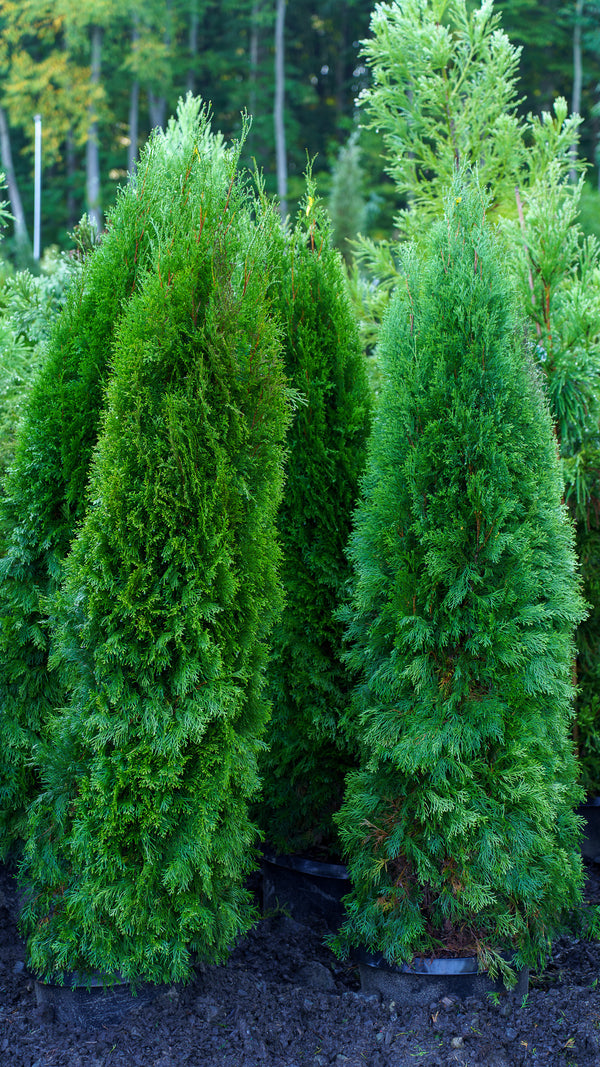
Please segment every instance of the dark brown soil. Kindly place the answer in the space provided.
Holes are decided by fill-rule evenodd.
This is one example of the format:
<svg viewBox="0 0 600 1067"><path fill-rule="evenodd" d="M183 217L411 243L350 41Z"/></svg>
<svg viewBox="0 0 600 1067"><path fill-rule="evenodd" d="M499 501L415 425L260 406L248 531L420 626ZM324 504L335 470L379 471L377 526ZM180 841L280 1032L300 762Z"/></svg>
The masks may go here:
<svg viewBox="0 0 600 1067"><path fill-rule="evenodd" d="M416 1011L360 993L356 968L340 964L322 944L322 931L298 924L284 915L264 918L250 936L238 945L226 966L200 968L192 985L164 992L150 1005L134 1007L117 1026L77 1029L58 1023L50 1007L37 1008L34 982L26 970L24 948L17 932L15 886L9 870L0 867L0 1064L4 1067L258 1067L328 1067L420 1067L479 1064L491 1067L537 1064L600 1067L600 944L564 939L556 945L553 960L544 974L532 979L527 997L504 994L497 998L469 999L462 1003L449 997ZM600 876L595 864L589 864L588 900L600 901Z"/></svg>

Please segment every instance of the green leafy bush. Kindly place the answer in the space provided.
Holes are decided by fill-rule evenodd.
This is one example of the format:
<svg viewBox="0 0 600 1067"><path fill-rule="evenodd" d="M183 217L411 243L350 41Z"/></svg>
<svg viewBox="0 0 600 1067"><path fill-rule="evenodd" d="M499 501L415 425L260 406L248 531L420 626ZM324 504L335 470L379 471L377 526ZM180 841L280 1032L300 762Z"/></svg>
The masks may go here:
<svg viewBox="0 0 600 1067"><path fill-rule="evenodd" d="M362 768L349 776L339 826L354 886L337 949L361 944L395 962L418 955L477 954L482 965L502 966L497 951L516 951L515 962L532 966L545 958L563 912L579 900L582 877L575 806L580 796L571 736L575 626L585 614L575 567L572 529L565 507L557 444L538 372L519 317L501 246L485 221L486 203L475 182L455 182L444 219L435 226L424 258L405 248L404 274L382 328L380 351L384 377L350 549L354 570L351 601L346 611L349 665L363 675L356 692L354 730L362 745Z"/></svg>
<svg viewBox="0 0 600 1067"><path fill-rule="evenodd" d="M268 301L279 216L237 173L237 149L226 152L218 165L198 149L195 131L162 198L179 193L168 218L145 217L152 236L145 276L116 326L105 412L92 467L88 510L64 566L64 581L51 600L50 614L54 643L51 664L66 690L66 706L46 725L38 756L45 788L31 807L23 870L28 905L23 915L31 969L49 979L94 971L157 982L189 979L194 959L221 960L255 916L244 880L254 864L254 829L247 806L257 787L257 755L269 710L263 684L267 639L280 599L275 521L283 479L283 445L290 415L276 328ZM169 139L154 143L157 155L168 155Z"/></svg>
<svg viewBox="0 0 600 1067"><path fill-rule="evenodd" d="M268 750L261 761L264 800L259 817L265 836L279 851L290 852L317 846L336 848L331 815L340 805L345 772L355 763L356 754L344 734L342 723L349 699L350 682L342 660L342 625L335 614L342 598L349 571L345 551L364 461L370 402L357 328L349 301L341 255L331 247L329 221L309 181L309 192L292 234L281 234L275 309L281 319L284 363L291 385L305 396L288 434L288 456L284 494L278 522L283 552L284 611L274 631L268 676L273 712L267 736Z"/></svg>

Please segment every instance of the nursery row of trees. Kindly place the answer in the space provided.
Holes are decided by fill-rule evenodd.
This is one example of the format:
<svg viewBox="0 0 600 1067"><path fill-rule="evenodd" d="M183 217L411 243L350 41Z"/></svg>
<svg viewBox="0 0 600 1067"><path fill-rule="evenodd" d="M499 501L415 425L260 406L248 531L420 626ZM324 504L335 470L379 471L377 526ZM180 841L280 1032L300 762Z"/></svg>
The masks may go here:
<svg viewBox="0 0 600 1067"><path fill-rule="evenodd" d="M310 171L296 223L283 223L276 202L242 164L243 140L229 144L211 128L207 110L190 93L166 128L152 135L111 211L100 243L79 235L82 252L44 339L0 501L0 817L2 854L19 856L30 966L48 980L95 974L158 982L189 977L195 957L217 961L255 918L244 880L256 859L257 832L281 851L320 845L342 851L354 882L336 951L359 946L397 962L422 954L470 954L492 971L544 962L554 935L580 906L582 875L575 808L584 795L578 749L588 790L598 782L596 575L600 247L578 228L577 121L559 99L552 112L522 120L517 109L518 52L499 28L492 2L404 0L375 9L367 58L374 80L361 99L365 117L382 143L403 208L394 220L400 241L364 240L350 288ZM357 308L366 342L376 337L377 395L368 386ZM574 738L575 681L581 691Z"/></svg>
<svg viewBox="0 0 600 1067"><path fill-rule="evenodd" d="M98 215L113 203L117 185L134 164L139 148L153 127L162 125L188 89L212 101L216 125L228 137L239 135L241 110L249 110L254 121L243 152L264 168L268 189L285 195L286 176L292 201L301 195L306 156L317 157L315 171L326 184L338 152L354 128L354 100L370 77L359 44L368 35L371 0L297 0L291 5L282 0L221 0L129 0L117 3L112 0L31 0L26 4L0 2L0 64L2 75L0 102L0 155L10 181L10 200L19 238L32 235L34 114L42 116L44 172L43 222L44 244L58 242L61 247L84 209ZM498 0L504 27L515 44L524 45L520 68L523 113L548 108L557 94L566 97L572 109L584 115L582 154L594 165L600 120L597 115L600 8L597 0L553 0L540 6L535 0ZM377 138L361 138L372 203L370 225L388 225ZM452 6L447 0L439 6L442 21Z"/></svg>
<svg viewBox="0 0 600 1067"><path fill-rule="evenodd" d="M349 688L341 667L341 627L333 617L348 570L344 555L364 452L370 405L366 374L339 255L331 249L327 221L310 179L304 208L292 233L284 232L276 207L239 167L240 143L228 148L191 95L163 134L153 137L142 153L138 176L127 185L109 219L108 233L74 278L27 405L3 504L1 730L6 756L0 776L2 849L25 849L22 870L28 904L24 912L32 968L50 977L93 970L158 981L188 977L194 955L219 960L255 916L243 883L255 856L247 802L256 801L258 762L272 693L274 742L260 762L263 777L301 707L304 724L290 757L291 792L318 773L318 746L325 737L335 751L337 725ZM305 836L320 822L331 835L331 812L340 805L341 781L337 764L301 817ZM291 817L275 781L257 814L274 839L284 837ZM281 599L280 568L289 599L273 639L277 651L266 672L266 646ZM288 436L287 482L282 501L285 432L295 405L300 408ZM290 689L290 667L303 670Z"/></svg>
<svg viewBox="0 0 600 1067"><path fill-rule="evenodd" d="M359 944L396 961L438 949L474 952L488 968L505 967L501 951L530 966L545 958L551 936L578 902L582 877L574 807L581 794L571 738L573 629L584 614L554 432L498 236L490 229L485 192L467 169L452 184L444 218L422 250L408 249L379 344L386 377L369 442L369 391L340 258L330 247L327 221L310 185L295 228L285 232L275 206L239 167L239 145L227 148L191 95L164 134L153 137L111 216L107 236L85 261L50 337L47 355L30 394L2 506L0 791L3 854L19 853L30 967L49 981L96 975L157 983L188 978L195 959L220 960L255 918L244 880L254 862L255 816L266 838L287 849L331 840L335 821L354 884L337 951ZM346 561L345 550L363 467L362 492Z"/></svg>

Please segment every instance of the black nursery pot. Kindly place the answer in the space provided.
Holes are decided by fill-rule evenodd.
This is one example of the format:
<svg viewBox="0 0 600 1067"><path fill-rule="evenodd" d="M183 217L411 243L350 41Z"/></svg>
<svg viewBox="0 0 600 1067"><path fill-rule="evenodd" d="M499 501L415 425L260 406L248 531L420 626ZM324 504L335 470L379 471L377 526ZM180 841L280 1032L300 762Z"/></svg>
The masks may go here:
<svg viewBox="0 0 600 1067"><path fill-rule="evenodd" d="M331 930L336 930L344 919L344 908L340 900L352 889L346 866L317 861L294 855L275 855L265 851L262 866L263 908L265 912L279 908L289 913L294 920L306 925L311 925L316 921L323 923Z"/></svg>
<svg viewBox="0 0 600 1067"><path fill-rule="evenodd" d="M66 975L64 985L55 985L39 981L35 982L36 1003L39 1008L50 1009L53 1013L55 1021L68 1026L85 1029L117 1024L134 1007L143 1007L169 988L146 983L137 987L134 994L129 983L118 979L109 984L106 979L97 978L83 979L73 975Z"/></svg>
<svg viewBox="0 0 600 1067"><path fill-rule="evenodd" d="M583 856L596 862L600 862L600 797L593 797L577 809L578 814L584 817L585 823L584 834L582 839L581 848Z"/></svg>
<svg viewBox="0 0 600 1067"><path fill-rule="evenodd" d="M486 972L478 971L477 957L442 959L415 959L411 965L394 966L388 963L381 954L373 955L364 950L356 950L354 957L359 966L362 991L367 994L379 993L386 999L408 1007L426 1006L446 996L452 996L461 999L468 997L481 997L490 992L505 992L505 987L501 979L492 980ZM523 996L528 990L529 973L527 967L519 972L517 983L513 991Z"/></svg>

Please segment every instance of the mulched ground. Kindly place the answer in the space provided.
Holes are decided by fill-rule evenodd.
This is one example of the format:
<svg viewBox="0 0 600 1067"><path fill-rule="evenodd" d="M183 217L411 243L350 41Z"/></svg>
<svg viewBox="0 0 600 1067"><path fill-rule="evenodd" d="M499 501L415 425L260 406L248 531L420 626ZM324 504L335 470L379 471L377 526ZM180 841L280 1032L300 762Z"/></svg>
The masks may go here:
<svg viewBox="0 0 600 1067"><path fill-rule="evenodd" d="M331 1063L343 1067L438 1067L477 1064L493 1067L536 1064L600 1067L600 944L562 939L546 972L531 980L527 997L505 994L494 1000L473 998L460 1003L449 996L422 1009L410 1010L397 1003L361 995L355 967L340 964L322 944L322 931L304 926L283 915L268 917L236 948L226 966L199 968L195 982L182 989L165 989L151 1005L137 1005L116 1025L82 1029L58 1024L50 1007L37 1007L34 982L26 970L24 948L17 932L15 886L10 871L0 866L0 1064L4 1067L259 1067L328 1067ZM600 868L588 863L587 899L600 902Z"/></svg>

